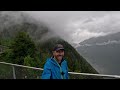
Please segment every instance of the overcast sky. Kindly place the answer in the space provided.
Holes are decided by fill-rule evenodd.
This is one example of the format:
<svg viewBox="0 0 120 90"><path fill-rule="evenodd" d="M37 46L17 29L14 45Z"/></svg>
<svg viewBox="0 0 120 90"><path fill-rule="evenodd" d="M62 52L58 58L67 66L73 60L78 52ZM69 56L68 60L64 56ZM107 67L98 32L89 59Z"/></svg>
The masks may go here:
<svg viewBox="0 0 120 90"><path fill-rule="evenodd" d="M84 40L89 38L94 37L106 35L112 33L120 32L120 11L22 11L26 13L27 13L35 18L35 19L44 21L45 23L49 24L50 28L64 39L68 41L70 43L79 43Z"/></svg>

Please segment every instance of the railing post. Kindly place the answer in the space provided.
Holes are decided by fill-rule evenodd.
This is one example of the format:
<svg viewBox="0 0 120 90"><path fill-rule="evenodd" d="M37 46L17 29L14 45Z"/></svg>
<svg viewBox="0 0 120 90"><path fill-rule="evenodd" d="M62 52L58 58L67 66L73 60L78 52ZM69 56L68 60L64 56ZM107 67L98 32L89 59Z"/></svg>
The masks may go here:
<svg viewBox="0 0 120 90"><path fill-rule="evenodd" d="M13 79L16 79L15 71L15 67L13 66L12 65L13 71Z"/></svg>

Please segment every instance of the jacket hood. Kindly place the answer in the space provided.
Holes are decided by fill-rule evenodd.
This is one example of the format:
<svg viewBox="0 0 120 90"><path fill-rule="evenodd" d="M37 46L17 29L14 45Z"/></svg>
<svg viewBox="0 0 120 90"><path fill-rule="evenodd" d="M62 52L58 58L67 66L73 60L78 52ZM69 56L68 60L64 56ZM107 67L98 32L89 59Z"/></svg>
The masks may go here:
<svg viewBox="0 0 120 90"><path fill-rule="evenodd" d="M49 62L50 62L58 66L57 60L56 62L55 60L52 56L51 58L48 58ZM61 64L61 65L65 63L65 59L62 59Z"/></svg>

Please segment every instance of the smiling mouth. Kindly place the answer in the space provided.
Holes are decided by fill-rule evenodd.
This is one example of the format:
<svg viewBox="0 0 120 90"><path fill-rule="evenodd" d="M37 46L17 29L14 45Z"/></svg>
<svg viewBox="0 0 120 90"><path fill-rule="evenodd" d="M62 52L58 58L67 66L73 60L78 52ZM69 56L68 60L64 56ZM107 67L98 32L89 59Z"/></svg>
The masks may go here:
<svg viewBox="0 0 120 90"><path fill-rule="evenodd" d="M57 56L60 57L64 57L62 56Z"/></svg>
<svg viewBox="0 0 120 90"><path fill-rule="evenodd" d="M58 58L63 58L63 56L58 56Z"/></svg>

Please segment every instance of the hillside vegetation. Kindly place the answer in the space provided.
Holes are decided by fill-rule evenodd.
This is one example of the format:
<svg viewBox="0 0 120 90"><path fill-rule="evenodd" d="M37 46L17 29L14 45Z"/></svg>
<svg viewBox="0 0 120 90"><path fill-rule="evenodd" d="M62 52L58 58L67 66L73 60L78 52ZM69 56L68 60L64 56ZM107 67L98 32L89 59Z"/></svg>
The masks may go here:
<svg viewBox="0 0 120 90"><path fill-rule="evenodd" d="M8 20L2 22L6 23L4 22L8 23L9 27L3 25L3 26L0 25L0 45L5 46L7 47L1 55L0 53L0 61L1 61L18 64L23 65L31 66L34 67L38 67L43 68L44 65L46 61L46 59L52 56L52 54L51 50L55 44L60 43L64 45L65 49L65 57L68 63L68 65L69 71L87 73L98 73L80 54L66 41L57 36L46 26L42 23L38 23L35 20L31 22L30 20L22 17L23 21L20 23L15 23L10 26ZM29 73L34 73L34 71L29 71ZM3 18L0 13L0 19ZM19 70L19 67L18 69L19 73L23 72ZM83 77L79 77L82 78L86 78L85 76ZM90 78L95 78L93 77L87 77ZM17 13L18 12L14 13L17 14ZM5 16L4 18L6 18ZM26 72L28 72L27 70Z"/></svg>

